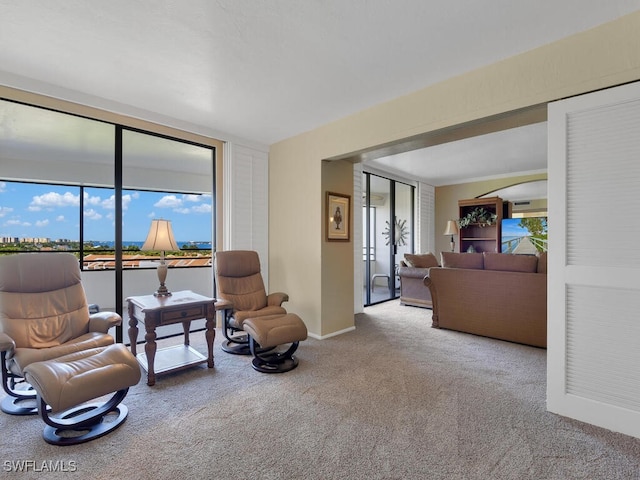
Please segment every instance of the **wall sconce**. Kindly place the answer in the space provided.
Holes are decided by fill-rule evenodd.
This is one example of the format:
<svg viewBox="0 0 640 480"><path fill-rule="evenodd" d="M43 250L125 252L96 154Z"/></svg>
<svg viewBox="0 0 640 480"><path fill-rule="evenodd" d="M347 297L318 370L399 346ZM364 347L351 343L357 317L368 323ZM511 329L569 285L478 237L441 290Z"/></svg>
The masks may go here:
<svg viewBox="0 0 640 480"><path fill-rule="evenodd" d="M173 251L180 250L174 238L171 225L171 221L160 219L153 219L148 235L141 249L143 251L161 251L161 261L157 268L157 273L160 286L153 296L162 297L171 295L165 284L167 273L167 266L165 262L165 251Z"/></svg>
<svg viewBox="0 0 640 480"><path fill-rule="evenodd" d="M457 224L457 222L453 220L449 220L448 222L447 220L447 226L444 235L450 235L451 237L450 243L451 247L451 252L455 252L455 243L454 236L459 234Z"/></svg>

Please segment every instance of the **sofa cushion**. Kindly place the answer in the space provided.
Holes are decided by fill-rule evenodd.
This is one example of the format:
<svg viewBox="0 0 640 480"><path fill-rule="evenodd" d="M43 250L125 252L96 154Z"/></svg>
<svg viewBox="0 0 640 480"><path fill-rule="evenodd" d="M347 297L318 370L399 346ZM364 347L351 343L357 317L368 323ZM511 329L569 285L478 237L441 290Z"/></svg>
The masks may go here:
<svg viewBox="0 0 640 480"><path fill-rule="evenodd" d="M426 268L437 267L438 263L437 259L434 254L430 253L422 254L410 254L406 253L408 254L404 254L404 261L408 267L422 268Z"/></svg>
<svg viewBox="0 0 640 480"><path fill-rule="evenodd" d="M484 270L490 270L507 271L529 273L537 273L537 268L538 258L533 255L521 255L498 253L494 253L484 252Z"/></svg>
<svg viewBox="0 0 640 480"><path fill-rule="evenodd" d="M537 271L538 273L547 274L547 252L539 252L538 255Z"/></svg>
<svg viewBox="0 0 640 480"><path fill-rule="evenodd" d="M483 269L484 267L484 258L482 253L468 253L446 252L441 252L442 266L446 268Z"/></svg>

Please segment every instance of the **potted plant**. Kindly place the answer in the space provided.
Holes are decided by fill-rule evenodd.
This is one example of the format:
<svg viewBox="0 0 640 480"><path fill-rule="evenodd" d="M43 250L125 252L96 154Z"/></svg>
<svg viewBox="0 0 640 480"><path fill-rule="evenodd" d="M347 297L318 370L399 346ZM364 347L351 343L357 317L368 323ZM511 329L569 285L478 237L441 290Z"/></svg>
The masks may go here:
<svg viewBox="0 0 640 480"><path fill-rule="evenodd" d="M463 228L467 227L471 225L478 225L481 227L492 225L496 222L497 215L487 210L483 207L476 207L470 211L463 217L457 220L459 228Z"/></svg>

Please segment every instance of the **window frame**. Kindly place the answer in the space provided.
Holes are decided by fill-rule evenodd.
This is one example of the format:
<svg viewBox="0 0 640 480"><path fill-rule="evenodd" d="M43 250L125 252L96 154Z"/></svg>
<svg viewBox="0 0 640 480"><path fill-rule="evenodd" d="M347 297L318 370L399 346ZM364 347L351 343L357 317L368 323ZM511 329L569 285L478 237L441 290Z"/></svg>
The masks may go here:
<svg viewBox="0 0 640 480"><path fill-rule="evenodd" d="M48 111L57 113L61 115L77 117L114 126L113 147L114 158L113 165L113 183L115 203L115 279L114 283L115 297L115 309L118 314L123 315L124 298L123 291L122 232L123 148L123 131L129 131L136 132L204 148L211 152L211 177L207 187L210 191L212 200L211 219L211 250L213 255L216 249L217 239L217 217L218 199L216 169L218 154L218 148L222 147L222 142L212 139L210 144L161 133L149 129L126 125L119 120L109 120L112 118L128 120L136 124L147 124L153 128L153 123L142 121L135 121L124 116L94 109L94 116L31 103L1 96L0 101ZM26 178L21 173L17 176L9 175L8 181L15 181L38 183L48 183L58 184L63 183L57 178L40 179L36 182L31 178ZM122 325L116 330L116 341L122 342ZM76 107L69 103L68 108L73 111ZM202 136L195 134L187 135L194 138ZM97 186L90 182L86 182L89 187ZM157 126L160 130L167 127ZM82 222L82 214L79 221ZM97 184L99 179L94 180Z"/></svg>

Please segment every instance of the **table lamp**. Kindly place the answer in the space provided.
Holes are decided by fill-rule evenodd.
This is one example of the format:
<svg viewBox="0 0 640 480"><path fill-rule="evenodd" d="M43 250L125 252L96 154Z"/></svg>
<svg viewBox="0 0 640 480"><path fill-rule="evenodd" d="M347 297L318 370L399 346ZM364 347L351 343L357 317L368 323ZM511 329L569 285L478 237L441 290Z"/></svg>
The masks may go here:
<svg viewBox="0 0 640 480"><path fill-rule="evenodd" d="M153 296L162 297L171 295L165 284L167 273L167 266L165 262L165 251L173 251L180 250L174 238L171 225L171 221L162 219L153 219L147 237L141 249L143 251L161 251L161 261L157 268L157 273L160 286Z"/></svg>
<svg viewBox="0 0 640 480"><path fill-rule="evenodd" d="M451 252L455 252L455 244L454 235L458 235L458 231L457 222L453 220L449 220L448 222L447 220L447 226L444 235L450 235L451 237L450 243L451 247Z"/></svg>

